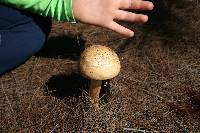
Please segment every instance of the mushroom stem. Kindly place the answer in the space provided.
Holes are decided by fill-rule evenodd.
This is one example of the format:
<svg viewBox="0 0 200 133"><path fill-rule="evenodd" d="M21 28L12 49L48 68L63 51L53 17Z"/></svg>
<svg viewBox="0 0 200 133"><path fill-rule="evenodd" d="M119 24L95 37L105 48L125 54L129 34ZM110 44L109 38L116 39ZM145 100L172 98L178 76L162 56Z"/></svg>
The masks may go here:
<svg viewBox="0 0 200 133"><path fill-rule="evenodd" d="M98 106L99 95L100 93L101 88L102 80L95 80L91 79L89 88L88 93L91 98L91 102L96 106Z"/></svg>

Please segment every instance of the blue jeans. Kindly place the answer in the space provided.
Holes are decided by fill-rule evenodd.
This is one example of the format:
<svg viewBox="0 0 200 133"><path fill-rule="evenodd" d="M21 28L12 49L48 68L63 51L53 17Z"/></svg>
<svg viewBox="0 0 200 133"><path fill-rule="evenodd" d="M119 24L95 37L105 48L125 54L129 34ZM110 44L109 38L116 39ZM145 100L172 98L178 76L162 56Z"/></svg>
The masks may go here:
<svg viewBox="0 0 200 133"><path fill-rule="evenodd" d="M50 31L51 27L51 19L49 18L44 18L40 16L28 12L20 11L18 10L4 5L0 5L0 75L1 75L18 66L23 63L33 55L39 51L43 45Z"/></svg>

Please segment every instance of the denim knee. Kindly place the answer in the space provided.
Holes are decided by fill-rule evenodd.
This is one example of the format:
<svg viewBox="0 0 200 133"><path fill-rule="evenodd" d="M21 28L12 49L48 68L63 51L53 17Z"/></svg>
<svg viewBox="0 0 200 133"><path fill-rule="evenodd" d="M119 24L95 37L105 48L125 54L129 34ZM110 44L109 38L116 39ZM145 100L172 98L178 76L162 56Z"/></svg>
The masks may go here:
<svg viewBox="0 0 200 133"><path fill-rule="evenodd" d="M8 31L0 31L0 71L0 75L6 72L11 69L16 67L24 62L41 49L45 41L45 37L41 32L32 30L34 31L19 33L15 33Z"/></svg>
<svg viewBox="0 0 200 133"><path fill-rule="evenodd" d="M0 6L0 58L0 75L18 66L23 63L33 55L39 51L42 47L50 31L51 27L51 20L48 18L44 18L40 16L27 12L18 10L7 6L1 5Z"/></svg>

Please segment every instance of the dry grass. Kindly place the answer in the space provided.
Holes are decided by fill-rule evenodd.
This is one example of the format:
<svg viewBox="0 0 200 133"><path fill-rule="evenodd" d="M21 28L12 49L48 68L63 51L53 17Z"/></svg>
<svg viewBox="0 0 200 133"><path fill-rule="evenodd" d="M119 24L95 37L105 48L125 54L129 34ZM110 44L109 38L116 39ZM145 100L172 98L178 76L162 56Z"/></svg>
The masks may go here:
<svg viewBox="0 0 200 133"><path fill-rule="evenodd" d="M108 31L97 27L80 24L74 25L54 23L53 28L48 41L43 50L20 67L0 77L0 132L33 132L37 133L42 132L52 133L57 132L123 132L127 133L134 132L200 132L200 46L200 8L196 1L177 1L173 2L169 1L156 2L157 9L153 12L149 14L151 19L149 23L143 26L124 24L136 31L136 36L133 38L122 38L114 33ZM91 105L87 96L87 89L88 80L82 77L78 73L78 58L83 49L93 43L104 44L114 49L119 55L121 61L122 67L120 75L111 81L105 88L101 100L101 105L99 110L95 110Z"/></svg>

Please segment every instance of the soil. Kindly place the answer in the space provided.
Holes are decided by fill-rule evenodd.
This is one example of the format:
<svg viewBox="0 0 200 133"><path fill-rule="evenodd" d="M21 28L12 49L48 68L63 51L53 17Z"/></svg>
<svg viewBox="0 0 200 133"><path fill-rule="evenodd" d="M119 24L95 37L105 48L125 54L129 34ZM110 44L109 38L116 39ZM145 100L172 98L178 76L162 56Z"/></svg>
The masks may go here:
<svg viewBox="0 0 200 133"><path fill-rule="evenodd" d="M150 17L150 21L144 25L125 23L121 24L134 30L136 35L132 38L125 38L109 30L89 25L79 23L73 24L53 22L52 30L44 47L40 52L31 58L22 65L0 77L0 111L1 115L0 124L0 132L33 132L37 133L42 132L54 133L61 132L123 132L127 133L132 132L181 132L186 133L193 132L195 133L200 132L200 32L200 6L197 1L181 1L177 0L176 2L160 1L155 3L155 9L151 12L146 12ZM87 47L94 44L105 45L115 50L119 56L122 66L120 74L115 78L108 81L104 81L100 102L101 104L98 110L93 108L87 95L87 89L89 81L80 75L78 69L78 63L81 52Z"/></svg>

